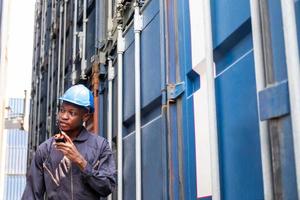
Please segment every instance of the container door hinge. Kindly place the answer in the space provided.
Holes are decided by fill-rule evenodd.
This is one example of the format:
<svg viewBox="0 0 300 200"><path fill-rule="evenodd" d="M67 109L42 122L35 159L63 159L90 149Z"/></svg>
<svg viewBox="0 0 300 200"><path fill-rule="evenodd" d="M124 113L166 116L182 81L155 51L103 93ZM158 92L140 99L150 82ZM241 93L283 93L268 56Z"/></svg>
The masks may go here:
<svg viewBox="0 0 300 200"><path fill-rule="evenodd" d="M185 91L185 83L183 82L179 82L181 83L172 84L168 84L167 87L167 97L169 101L174 102L175 102L178 97Z"/></svg>

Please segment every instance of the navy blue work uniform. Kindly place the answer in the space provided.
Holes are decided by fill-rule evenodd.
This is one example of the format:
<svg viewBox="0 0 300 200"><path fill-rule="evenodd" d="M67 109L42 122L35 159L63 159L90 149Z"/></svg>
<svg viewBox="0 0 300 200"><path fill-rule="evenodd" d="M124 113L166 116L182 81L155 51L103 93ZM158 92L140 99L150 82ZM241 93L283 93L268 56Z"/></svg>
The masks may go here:
<svg viewBox="0 0 300 200"><path fill-rule="evenodd" d="M116 173L115 164L112 152L106 139L88 132L84 127L78 136L73 142L80 154L86 159L87 163L86 167L82 170L59 151L53 147L54 138L52 137L39 146L32 161L30 169L27 175L27 181L25 190L22 197L22 200L40 200L44 199L44 194L50 200L98 200L102 197L109 195L112 191L116 184Z"/></svg>

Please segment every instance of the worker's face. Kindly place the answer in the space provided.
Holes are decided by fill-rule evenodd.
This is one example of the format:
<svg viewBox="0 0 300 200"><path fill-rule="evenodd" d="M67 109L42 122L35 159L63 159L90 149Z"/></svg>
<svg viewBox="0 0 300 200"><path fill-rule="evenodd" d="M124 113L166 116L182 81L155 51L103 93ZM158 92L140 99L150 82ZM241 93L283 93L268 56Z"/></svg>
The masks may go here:
<svg viewBox="0 0 300 200"><path fill-rule="evenodd" d="M84 122L88 120L89 115L86 109L80 107L73 104L67 102L63 102L60 108L58 115L59 128L63 131L67 133L68 133L79 130Z"/></svg>

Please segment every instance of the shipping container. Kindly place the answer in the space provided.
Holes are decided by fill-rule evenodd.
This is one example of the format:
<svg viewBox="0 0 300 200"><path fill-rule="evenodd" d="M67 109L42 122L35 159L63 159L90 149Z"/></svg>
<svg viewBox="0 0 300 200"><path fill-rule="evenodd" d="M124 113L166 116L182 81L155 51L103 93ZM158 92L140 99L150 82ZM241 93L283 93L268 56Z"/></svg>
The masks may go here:
<svg viewBox="0 0 300 200"><path fill-rule="evenodd" d="M112 146L118 166L118 186L112 196L113 199L200 199L204 200L213 199L298 199L300 194L299 186L300 176L299 147L300 83L299 48L300 16L299 1L273 0L191 0L187 1L173 0L120 0L116 1L78 0L59 1L55 0L36 0L35 32L32 80L30 128L28 165L37 146L56 132L56 115L59 104L58 98L71 85L82 83L89 87L93 92L95 100L95 112L92 119L87 125L88 129L107 138Z"/></svg>
<svg viewBox="0 0 300 200"><path fill-rule="evenodd" d="M25 131L23 126L24 122L24 104L25 100L21 98L10 98L6 107L7 111L5 117L5 125L2 137L3 137L1 153L3 157L2 164L3 168L1 167L0 173L4 175L4 179L2 183L3 191L0 195L0 199L11 200L16 200L20 199L22 194L25 187L26 179L27 160L28 144L28 132Z"/></svg>

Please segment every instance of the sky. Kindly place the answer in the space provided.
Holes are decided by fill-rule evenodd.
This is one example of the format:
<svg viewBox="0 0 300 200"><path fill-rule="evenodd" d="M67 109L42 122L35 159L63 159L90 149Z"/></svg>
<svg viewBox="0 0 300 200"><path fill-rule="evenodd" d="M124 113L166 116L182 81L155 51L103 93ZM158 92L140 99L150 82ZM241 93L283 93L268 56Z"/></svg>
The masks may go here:
<svg viewBox="0 0 300 200"><path fill-rule="evenodd" d="M35 4L35 0L9 0L11 4L10 5L10 12L8 16L9 30L7 43L8 51L7 76L6 93L9 98L15 97L22 98L24 97L24 90L27 90L28 98L30 93L31 77L32 64L33 46L34 16Z"/></svg>
<svg viewBox="0 0 300 200"><path fill-rule="evenodd" d="M1 76L0 85L0 136L0 161L3 165L0 165L0 197L2 200L4 189L3 185L4 175L4 160L6 145L5 143L6 139L6 135L2 129L4 126L4 118L3 120L5 109L5 101L9 98L24 98L24 90L27 90L27 97L29 97L30 92L32 64L33 46L34 15L35 5L35 0L1 0L6 4L2 7L6 10L1 10L2 14L1 29L1 43L0 52L1 50L0 67ZM27 99L27 112L25 116L25 122L24 126L25 130L28 130L28 113L29 104Z"/></svg>
<svg viewBox="0 0 300 200"><path fill-rule="evenodd" d="M28 125L29 113L30 107L29 107L31 88L32 60L33 53L34 27L35 5L36 0L3 0L10 6L5 6L8 10L7 15L5 15L5 27L2 27L2 35L5 31L6 39L5 41L7 50L6 55L6 76L5 91L6 107L9 98L24 98L24 90L27 90L27 97L25 117L24 128L28 131Z"/></svg>

